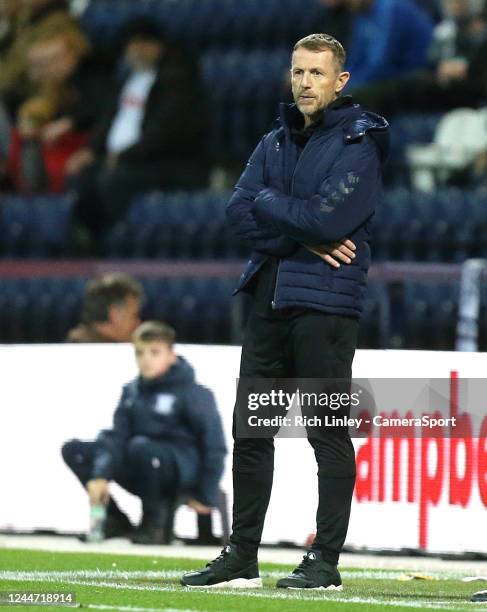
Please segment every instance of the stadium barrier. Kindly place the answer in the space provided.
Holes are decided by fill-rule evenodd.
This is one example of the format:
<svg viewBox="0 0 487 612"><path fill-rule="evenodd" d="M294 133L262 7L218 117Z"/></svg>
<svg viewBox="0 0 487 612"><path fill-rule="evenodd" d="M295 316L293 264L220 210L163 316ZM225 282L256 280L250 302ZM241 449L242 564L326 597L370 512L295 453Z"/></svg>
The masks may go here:
<svg viewBox="0 0 487 612"><path fill-rule="evenodd" d="M122 384L135 375L135 365L131 347L127 345L4 345L0 347L0 363L3 379L0 389L2 442L0 449L2 503L0 507L0 529L18 531L49 529L65 532L78 532L87 529L88 511L86 495L61 459L60 449L63 442L73 437L91 440L101 428L109 427ZM480 537L487 507L487 417L481 423L462 438L422 437L395 443L383 437L356 439L358 476L351 522L347 543L352 546L379 549L421 548L429 552L487 552L487 542ZM264 532L264 542L273 543L285 540L301 545L313 530L316 501L316 467L311 449L305 440L283 439L276 441L276 469L273 493ZM485 379L486 354L415 351L357 351L353 377L371 379L388 378L393 383L405 378L474 379ZM179 345L176 350L195 366L198 379L214 391L223 419L229 447L231 443L231 424L240 352L239 347L191 345ZM185 508L178 512L175 531L178 535L190 537L196 533L193 512ZM115 496L135 521L140 515L139 500L116 488ZM466 422L467 404L452 393L449 410ZM229 456L221 487L231 495L231 464ZM385 407L385 413L393 414L395 405Z"/></svg>

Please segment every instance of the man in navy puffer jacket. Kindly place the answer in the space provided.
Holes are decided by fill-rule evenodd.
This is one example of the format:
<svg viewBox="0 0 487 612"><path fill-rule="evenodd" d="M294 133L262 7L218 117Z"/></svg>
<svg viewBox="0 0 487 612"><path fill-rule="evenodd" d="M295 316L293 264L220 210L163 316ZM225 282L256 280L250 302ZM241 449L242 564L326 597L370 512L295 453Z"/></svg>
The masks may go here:
<svg viewBox="0 0 487 612"><path fill-rule="evenodd" d="M344 71L345 52L341 44L329 35L315 34L299 41L294 48L291 73L295 105L282 105L280 120L274 130L265 135L252 155L227 207L228 220L237 235L254 249L237 289L253 293L253 307L245 330L239 379L288 378L351 379L351 371L370 258L370 224L381 193L381 168L388 149L388 125L384 118L364 111L349 98L340 96L351 74ZM235 426L233 459L234 493L233 529L229 544L206 569L183 576L182 584L195 587L222 585L241 587L261 586L256 557L272 486L274 447L273 437L240 437ZM307 431L318 465L319 503L317 515L317 536L311 550L290 576L279 581L277 587L342 589L337 563L347 533L355 475L354 451L347 428L339 428L325 434Z"/></svg>

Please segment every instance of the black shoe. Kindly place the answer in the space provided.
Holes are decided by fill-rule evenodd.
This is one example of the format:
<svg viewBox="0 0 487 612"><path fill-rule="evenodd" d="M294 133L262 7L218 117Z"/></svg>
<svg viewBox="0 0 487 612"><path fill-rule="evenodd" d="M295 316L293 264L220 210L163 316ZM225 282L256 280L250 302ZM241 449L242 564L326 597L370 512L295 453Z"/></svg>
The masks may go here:
<svg viewBox="0 0 487 612"><path fill-rule="evenodd" d="M135 532L130 538L131 541L136 544L151 545L161 545L166 544L166 533L164 528L159 521L149 518L143 518L142 522Z"/></svg>
<svg viewBox="0 0 487 612"><path fill-rule="evenodd" d="M181 584L188 587L199 588L262 588L262 581L259 574L256 556L248 556L243 554L239 554L237 547L233 545L227 545L222 550L219 556L211 562L207 564L205 569L184 574L181 579Z"/></svg>
<svg viewBox="0 0 487 612"><path fill-rule="evenodd" d="M278 581L276 586L279 588L302 589L314 589L336 591L342 591L342 586L341 577L336 566L326 563L323 559L320 551L309 551L303 558L303 562L288 576Z"/></svg>
<svg viewBox="0 0 487 612"><path fill-rule="evenodd" d="M473 594L471 598L472 603L473 602L487 602L487 590L483 590L485 591L480 591Z"/></svg>
<svg viewBox="0 0 487 612"><path fill-rule="evenodd" d="M122 513L115 515L108 514L104 527L104 539L115 538L130 538L134 531L134 528L127 516Z"/></svg>

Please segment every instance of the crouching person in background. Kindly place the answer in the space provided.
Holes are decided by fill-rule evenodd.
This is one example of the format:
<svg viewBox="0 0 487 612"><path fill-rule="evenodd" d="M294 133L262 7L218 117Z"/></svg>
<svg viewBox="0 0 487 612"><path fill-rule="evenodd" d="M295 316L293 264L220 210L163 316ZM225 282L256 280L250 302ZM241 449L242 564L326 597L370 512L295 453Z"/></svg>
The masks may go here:
<svg viewBox="0 0 487 612"><path fill-rule="evenodd" d="M92 509L106 515L103 532L92 539L107 537L130 537L133 542L144 544L166 544L165 526L174 507L174 500L181 495L186 496L186 503L201 514L209 514L216 503L219 482L222 475L226 450L220 417L210 390L196 383L193 369L187 361L174 352L175 331L167 325L148 321L139 326L134 333L133 340L139 376L124 386L111 430L102 430L95 442L69 441L62 448L63 458L88 491ZM111 479L141 499L143 514L140 526L134 532L127 517L118 507L109 494L109 483Z"/></svg>

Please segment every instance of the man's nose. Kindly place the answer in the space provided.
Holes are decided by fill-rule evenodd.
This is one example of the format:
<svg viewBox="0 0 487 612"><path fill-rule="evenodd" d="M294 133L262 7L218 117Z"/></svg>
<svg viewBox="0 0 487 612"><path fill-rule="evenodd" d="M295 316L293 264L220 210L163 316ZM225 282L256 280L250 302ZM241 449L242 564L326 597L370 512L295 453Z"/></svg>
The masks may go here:
<svg viewBox="0 0 487 612"><path fill-rule="evenodd" d="M304 72L303 77L301 82L301 86L304 88L308 88L311 86L311 82L310 75L308 72Z"/></svg>

